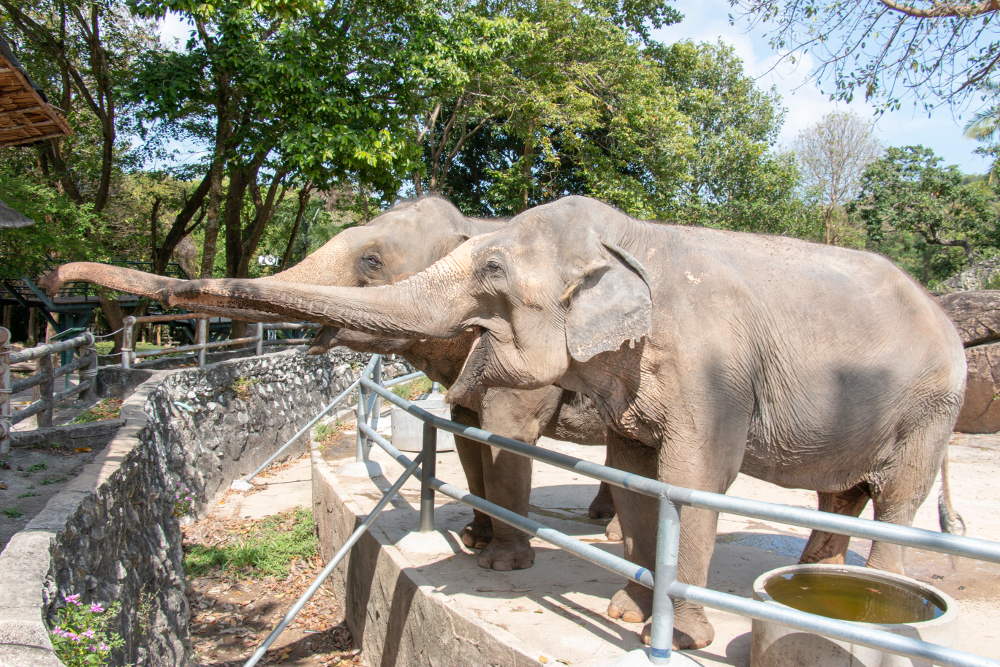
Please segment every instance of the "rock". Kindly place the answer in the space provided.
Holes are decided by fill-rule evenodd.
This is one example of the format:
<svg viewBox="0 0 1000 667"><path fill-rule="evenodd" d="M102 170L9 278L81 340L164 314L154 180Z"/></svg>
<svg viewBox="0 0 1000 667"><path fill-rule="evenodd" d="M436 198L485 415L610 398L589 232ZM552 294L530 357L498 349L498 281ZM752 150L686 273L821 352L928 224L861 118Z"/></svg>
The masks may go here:
<svg viewBox="0 0 1000 667"><path fill-rule="evenodd" d="M955 431L969 433L994 433L1000 431L1000 401L997 397L1000 392L1000 290L983 290L951 293L938 297L938 301L955 324L965 347L968 371L965 401L955 427Z"/></svg>
<svg viewBox="0 0 1000 667"><path fill-rule="evenodd" d="M938 301L955 324L966 348L994 341L1000 341L1000 290L983 290L979 291L956 292L939 296Z"/></svg>
<svg viewBox="0 0 1000 667"><path fill-rule="evenodd" d="M955 427L956 431L966 433L994 433L1000 430L1000 400L997 395L1000 390L1000 342L968 348L966 354L968 365L968 375L965 401Z"/></svg>

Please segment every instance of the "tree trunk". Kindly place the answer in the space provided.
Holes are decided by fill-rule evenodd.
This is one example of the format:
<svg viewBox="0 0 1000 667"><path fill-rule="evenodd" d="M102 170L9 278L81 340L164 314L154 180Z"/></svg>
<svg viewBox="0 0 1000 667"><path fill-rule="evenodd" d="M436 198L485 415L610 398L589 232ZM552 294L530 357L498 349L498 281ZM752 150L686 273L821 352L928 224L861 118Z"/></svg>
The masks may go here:
<svg viewBox="0 0 1000 667"><path fill-rule="evenodd" d="M208 209L205 226L205 234L200 279L209 279L213 277L213 270L216 256L222 195L223 164L221 150L217 144L216 157L210 168L209 181L210 180Z"/></svg>
<svg viewBox="0 0 1000 667"><path fill-rule="evenodd" d="M121 351L123 339L122 329L124 316L116 300L110 298L105 290L99 289L97 292L103 314L113 332L113 346L111 354L119 354Z"/></svg>
<svg viewBox="0 0 1000 667"><path fill-rule="evenodd" d="M303 186L298 193L299 203L295 220L285 252L278 270L282 271L288 268L293 247L305 210L311 197L312 183L310 182Z"/></svg>
<svg viewBox="0 0 1000 667"><path fill-rule="evenodd" d="M37 309L33 307L29 307L29 317L27 337L27 347L34 347L37 343Z"/></svg>
<svg viewBox="0 0 1000 667"><path fill-rule="evenodd" d="M201 220L188 228L188 224L197 212L203 209L204 200L208 194L211 182L211 170L209 170L182 209L177 215L161 246L156 252L153 260L154 264L153 273L160 275L164 275L173 252L182 239L194 230Z"/></svg>
<svg viewBox="0 0 1000 667"><path fill-rule="evenodd" d="M3 307L3 327L10 330L11 326L11 317L12 305L7 305Z"/></svg>

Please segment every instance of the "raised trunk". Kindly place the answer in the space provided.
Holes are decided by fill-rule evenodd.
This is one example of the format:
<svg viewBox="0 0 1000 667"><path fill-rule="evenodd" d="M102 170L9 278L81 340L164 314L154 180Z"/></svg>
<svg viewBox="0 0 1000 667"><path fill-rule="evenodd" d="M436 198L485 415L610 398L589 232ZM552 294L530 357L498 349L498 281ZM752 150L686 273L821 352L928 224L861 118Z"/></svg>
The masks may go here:
<svg viewBox="0 0 1000 667"><path fill-rule="evenodd" d="M372 288L328 287L271 280L228 280L190 281L178 286L170 294L170 304L195 303L215 307L263 310L310 321L381 335L418 338L451 338L477 323L479 305L467 288L475 279L471 271L470 251L461 247L425 271L396 284Z"/></svg>
<svg viewBox="0 0 1000 667"><path fill-rule="evenodd" d="M60 266L39 280L38 284L52 295L65 283L77 281L90 283L110 289L138 295L157 300L165 300L166 291L184 282L178 279L168 278L121 267L88 262L76 262Z"/></svg>

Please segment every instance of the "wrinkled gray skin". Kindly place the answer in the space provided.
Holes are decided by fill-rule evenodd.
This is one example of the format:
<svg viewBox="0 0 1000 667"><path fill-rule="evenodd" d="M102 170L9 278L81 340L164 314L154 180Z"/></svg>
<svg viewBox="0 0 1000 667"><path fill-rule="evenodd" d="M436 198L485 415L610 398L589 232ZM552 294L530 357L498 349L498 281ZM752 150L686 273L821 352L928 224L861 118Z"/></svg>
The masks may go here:
<svg viewBox="0 0 1000 667"><path fill-rule="evenodd" d="M571 197L526 211L500 231L470 240L422 273L390 286L364 289L303 287L236 281L192 281L168 298L243 308L267 308L289 315L380 335L445 338L474 328L476 339L449 397L460 402L489 387L537 388L553 384L591 397L611 431L608 450L614 467L689 488L724 493L740 471L782 486L817 490L821 509L856 516L872 498L876 519L908 526L933 482L963 399L966 372L964 351L955 328L929 294L888 261L876 255L790 239L639 222L587 197ZM646 568L654 568L657 501L616 488L612 492L625 535L625 557ZM715 512L682 509L678 580L704 587L718 522ZM715 635L700 606L676 602L674 644L679 648L704 647ZM613 597L608 614L636 621L651 613L651 593L631 583ZM850 538L813 532L801 560L808 562L843 562ZM875 542L867 565L902 573L901 548Z"/></svg>
<svg viewBox="0 0 1000 667"><path fill-rule="evenodd" d="M360 287L390 284L427 268L470 237L500 229L507 223L501 220L467 219L446 200L433 197L401 203L366 225L345 230L293 268L265 280ZM589 398L551 386L533 390L489 389L453 407L454 420L534 444L541 435L588 445L605 445L607 428ZM457 379L472 342L471 332L453 339L397 339L324 326L309 353L319 354L334 346L345 345L357 351L400 355L435 381L451 386ZM472 493L527 517L531 484L531 460L456 436L456 446ZM529 568L535 557L526 534L475 510L473 520L461 533L465 545L482 550L478 561L481 567L506 570ZM64 265L43 280L43 286L54 291L64 282L80 280L155 298L164 290L179 286L183 281L100 264L78 263ZM282 321L288 318L263 310L218 307L184 304L228 316L258 321ZM603 483L589 510L592 517L610 518L614 513L610 489ZM617 520L609 526L609 539L620 539Z"/></svg>

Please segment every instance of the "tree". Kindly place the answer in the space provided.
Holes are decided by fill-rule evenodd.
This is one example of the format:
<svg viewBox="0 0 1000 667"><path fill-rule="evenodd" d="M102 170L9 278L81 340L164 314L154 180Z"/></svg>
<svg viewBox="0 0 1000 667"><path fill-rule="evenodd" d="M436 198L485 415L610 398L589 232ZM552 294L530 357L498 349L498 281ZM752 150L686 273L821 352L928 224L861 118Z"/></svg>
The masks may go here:
<svg viewBox="0 0 1000 667"><path fill-rule="evenodd" d="M995 38L998 4L994 2L952 2L937 0L838 0L819 4L810 0L729 0L754 22L770 27L769 41L772 47L794 58L796 53L809 52L818 60L817 78L832 84L831 97L849 102L858 94L885 109L898 109L905 97L912 96L929 110L943 103L957 105L975 93L979 84L988 80L1000 61L1000 42Z"/></svg>
<svg viewBox="0 0 1000 667"><path fill-rule="evenodd" d="M743 69L743 63L728 45L682 41L669 46L659 58L664 85L674 90L678 98L678 109L687 116L694 147L684 155L689 178L677 193L675 208L668 215L681 222L744 231L810 236L802 226L812 221L794 195L799 173L791 157L773 151L786 112L774 87L763 91Z"/></svg>
<svg viewBox="0 0 1000 667"><path fill-rule="evenodd" d="M1000 208L997 193L981 180L966 184L957 166L940 167L942 160L924 146L910 146L901 148L889 147L884 156L868 166L862 175L858 198L847 206L848 214L858 216L865 226L868 237L874 248L887 254L924 282L942 278L962 268L963 263L972 263L976 249L1000 247L1000 230L997 218ZM919 265L900 256L915 249L922 257Z"/></svg>
<svg viewBox="0 0 1000 667"><path fill-rule="evenodd" d="M857 196L866 167L879 157L883 150L882 145L874 137L871 124L852 112L833 112L825 116L815 125L801 132L792 145L801 168L803 188L821 205L826 230L825 243L830 244L844 241L843 230L835 230L834 222L843 206Z"/></svg>

